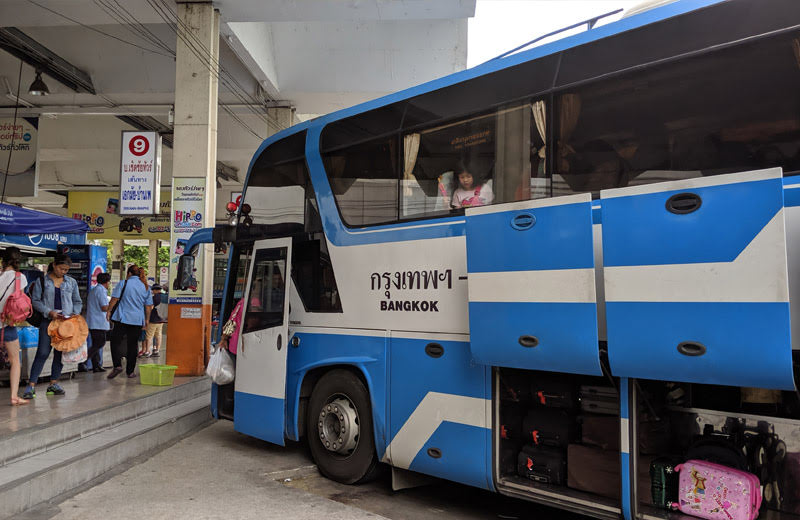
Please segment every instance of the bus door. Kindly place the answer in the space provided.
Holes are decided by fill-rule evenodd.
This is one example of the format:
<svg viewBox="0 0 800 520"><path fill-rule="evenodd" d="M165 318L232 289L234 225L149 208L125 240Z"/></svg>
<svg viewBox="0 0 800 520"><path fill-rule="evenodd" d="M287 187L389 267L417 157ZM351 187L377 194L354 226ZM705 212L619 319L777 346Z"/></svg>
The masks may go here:
<svg viewBox="0 0 800 520"><path fill-rule="evenodd" d="M280 445L284 445L285 400L288 339L288 289L290 278L291 254L291 238L255 241L244 295L245 309L236 357L234 426L237 431Z"/></svg>
<svg viewBox="0 0 800 520"><path fill-rule="evenodd" d="M782 170L775 168L601 191L603 255L609 359L612 372L615 376L793 390L788 282Z"/></svg>
<svg viewBox="0 0 800 520"><path fill-rule="evenodd" d="M602 375L599 357L591 194L575 195L466 209L466 238L469 306L470 348L475 362L496 366L597 375Z"/></svg>

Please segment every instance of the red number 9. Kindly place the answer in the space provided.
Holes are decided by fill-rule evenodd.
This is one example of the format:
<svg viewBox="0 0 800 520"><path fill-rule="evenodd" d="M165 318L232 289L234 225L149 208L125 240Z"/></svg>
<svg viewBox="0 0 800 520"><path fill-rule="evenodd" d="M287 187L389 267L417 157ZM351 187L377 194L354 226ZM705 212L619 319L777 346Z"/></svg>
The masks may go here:
<svg viewBox="0 0 800 520"><path fill-rule="evenodd" d="M129 149L131 153L137 156L141 156L148 152L149 147L149 143L146 137L138 135L131 139L129 145Z"/></svg>

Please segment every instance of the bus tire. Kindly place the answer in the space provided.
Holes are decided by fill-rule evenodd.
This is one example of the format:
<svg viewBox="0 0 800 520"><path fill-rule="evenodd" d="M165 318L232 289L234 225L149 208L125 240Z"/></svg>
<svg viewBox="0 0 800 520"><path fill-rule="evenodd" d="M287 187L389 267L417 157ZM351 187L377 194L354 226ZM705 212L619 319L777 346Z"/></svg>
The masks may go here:
<svg viewBox="0 0 800 520"><path fill-rule="evenodd" d="M369 393L363 382L352 372L341 369L334 369L322 376L313 389L309 402L306 430L310 450L320 472L327 478L345 484L355 484L369 481L377 475L378 461L376 453Z"/></svg>

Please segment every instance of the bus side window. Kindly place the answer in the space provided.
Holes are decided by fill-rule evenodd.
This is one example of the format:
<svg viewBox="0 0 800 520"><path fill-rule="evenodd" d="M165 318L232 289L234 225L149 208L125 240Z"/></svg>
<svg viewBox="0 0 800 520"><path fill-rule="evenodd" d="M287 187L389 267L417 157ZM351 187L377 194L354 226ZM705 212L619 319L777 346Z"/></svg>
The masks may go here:
<svg viewBox="0 0 800 520"><path fill-rule="evenodd" d="M403 139L403 182L401 192L401 218L447 216L451 210L469 206L509 202L549 196L550 189L545 166L545 154L547 107L543 100L500 109L404 134ZM458 176L466 169L473 181L463 185Z"/></svg>

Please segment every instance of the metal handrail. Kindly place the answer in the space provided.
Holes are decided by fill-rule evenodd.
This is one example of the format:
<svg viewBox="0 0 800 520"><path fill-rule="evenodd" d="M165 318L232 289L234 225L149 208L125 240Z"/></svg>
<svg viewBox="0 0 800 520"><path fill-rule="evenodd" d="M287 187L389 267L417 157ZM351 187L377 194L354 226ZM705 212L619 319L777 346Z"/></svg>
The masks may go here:
<svg viewBox="0 0 800 520"><path fill-rule="evenodd" d="M503 53L483 63L486 63L503 58L519 50L534 44L548 37L579 27L583 25L587 25L587 30L591 30L600 19L620 13L624 10L622 8L603 14L588 19L540 36L530 41Z"/></svg>

